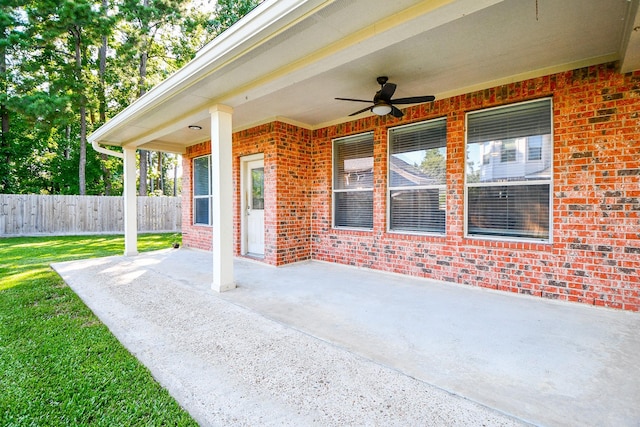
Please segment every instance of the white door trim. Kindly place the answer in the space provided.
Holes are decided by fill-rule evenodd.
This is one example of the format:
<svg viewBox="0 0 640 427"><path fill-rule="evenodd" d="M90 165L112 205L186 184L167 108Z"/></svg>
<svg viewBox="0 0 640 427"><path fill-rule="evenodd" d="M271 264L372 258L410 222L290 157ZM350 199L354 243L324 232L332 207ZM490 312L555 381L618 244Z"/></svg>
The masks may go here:
<svg viewBox="0 0 640 427"><path fill-rule="evenodd" d="M248 229L246 211L247 213L247 200L245 196L245 192L247 187L248 172L248 164L255 161L260 160L264 161L264 153L260 153L251 155L240 157L240 202L241 234L241 255L247 255L248 251Z"/></svg>

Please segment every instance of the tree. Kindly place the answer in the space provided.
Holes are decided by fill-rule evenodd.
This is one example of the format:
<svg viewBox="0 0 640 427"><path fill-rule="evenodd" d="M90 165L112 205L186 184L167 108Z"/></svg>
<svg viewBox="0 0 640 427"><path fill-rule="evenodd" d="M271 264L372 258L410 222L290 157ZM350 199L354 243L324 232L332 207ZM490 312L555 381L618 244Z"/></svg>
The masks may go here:
<svg viewBox="0 0 640 427"><path fill-rule="evenodd" d="M218 0L216 6L216 12L210 22L215 35L218 35L230 27L240 19L256 7L263 0Z"/></svg>
<svg viewBox="0 0 640 427"><path fill-rule="evenodd" d="M103 29L105 30L101 36L101 44L98 53L98 88L97 92L99 105L99 124L104 124L107 120L106 68L107 66L108 32L111 29L110 26ZM103 179L105 187L105 195L110 196L112 189L111 174L110 170L107 166L108 158L108 154L102 153L100 165L103 173ZM103 15L103 19L108 20L109 4L108 0L102 0L102 6L101 11Z"/></svg>
<svg viewBox="0 0 640 427"><path fill-rule="evenodd" d="M420 165L420 169L427 175L439 183L446 183L446 161L445 156L441 153L439 149L429 149L425 151L425 156Z"/></svg>
<svg viewBox="0 0 640 427"><path fill-rule="evenodd" d="M118 54L120 58L128 58L130 62L138 64L137 77L137 97L144 96L150 85L150 81L160 81L177 68L176 58L166 54L172 50L165 47L177 44L178 35L175 30L179 27L185 7L185 3L178 0L123 0L118 6L124 23L121 29L126 41L121 47ZM139 195L148 195L147 185L150 154L145 150L139 150L139 169L140 173L139 186ZM155 74L149 79L149 65L153 62Z"/></svg>
<svg viewBox="0 0 640 427"><path fill-rule="evenodd" d="M87 134L108 120L192 58L198 49L254 7L259 1L219 1L213 13L203 13L192 6L195 1L164 0L3 0L0 6L0 192L68 194L122 194L122 161L87 150ZM163 153L143 153L141 157L141 194L147 194L149 187L167 194L180 188L176 178L167 177L177 160Z"/></svg>
<svg viewBox="0 0 640 427"><path fill-rule="evenodd" d="M11 118L14 114L11 110L10 104L15 97L15 91L13 87L13 77L9 65L9 59L12 51L18 51L18 44L21 38L20 28L22 25L21 18L17 13L17 2L6 0L0 7L0 178L0 192L8 192L15 186L12 181L11 166L14 156L13 139L11 129Z"/></svg>
<svg viewBox="0 0 640 427"><path fill-rule="evenodd" d="M77 190L80 195L86 194L87 138L87 112L90 102L95 102L90 83L90 74L89 47L95 46L100 34L109 23L102 18L98 4L92 0L78 0L74 1L53 2L45 1L31 3L25 8L28 19L27 33L31 44L28 58L23 64L23 70L30 80L27 86L31 97L48 98L48 102L38 104L40 109L31 111L32 119L38 120L43 117L50 118L40 124L50 126L51 134L69 135L66 142L75 142L73 152L77 147Z"/></svg>
<svg viewBox="0 0 640 427"><path fill-rule="evenodd" d="M213 39L226 30L261 3L264 0L216 0L213 13L207 11L207 8L200 7L196 4L181 24L183 34L189 34L189 37L184 37L179 40L179 44L175 45L173 51L176 53L183 52L177 56L185 58L198 51Z"/></svg>

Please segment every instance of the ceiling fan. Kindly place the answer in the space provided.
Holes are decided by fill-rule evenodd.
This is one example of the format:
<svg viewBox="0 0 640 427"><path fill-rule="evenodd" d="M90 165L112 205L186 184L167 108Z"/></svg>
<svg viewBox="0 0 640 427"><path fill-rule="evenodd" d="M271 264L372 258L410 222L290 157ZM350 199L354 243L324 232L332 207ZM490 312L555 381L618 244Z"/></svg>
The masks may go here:
<svg viewBox="0 0 640 427"><path fill-rule="evenodd" d="M373 101L348 98L334 98L337 100L373 103L373 106L368 106L349 115L353 116L369 110L378 115L382 116L387 114L391 114L398 118L403 116L403 112L393 105L410 104L429 102L434 101L435 97L430 95L391 99L396 89L396 84L392 83L388 83L388 77L384 76L379 76L377 81L381 88L374 96Z"/></svg>

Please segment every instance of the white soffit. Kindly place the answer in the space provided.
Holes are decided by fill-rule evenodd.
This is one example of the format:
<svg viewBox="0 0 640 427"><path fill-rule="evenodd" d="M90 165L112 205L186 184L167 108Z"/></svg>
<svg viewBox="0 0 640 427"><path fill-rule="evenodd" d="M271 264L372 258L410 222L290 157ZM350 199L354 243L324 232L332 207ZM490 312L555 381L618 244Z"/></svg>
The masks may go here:
<svg viewBox="0 0 640 427"><path fill-rule="evenodd" d="M235 130L267 121L276 116L313 128L351 119L347 115L367 104L334 101L335 96L370 99L379 87L375 81L376 76L386 75L399 86L395 97L432 94L440 98L559 71L620 59L623 67L638 69L638 31L634 31L638 0L442 0L438 1L396 0L343 0L331 1L277 0L264 3L202 51L197 58L93 134L90 138L116 145L174 147L176 152L209 136L208 107L218 102L235 108L233 120ZM202 132L186 132L188 123L203 126ZM277 12L289 13L286 17L273 16Z"/></svg>

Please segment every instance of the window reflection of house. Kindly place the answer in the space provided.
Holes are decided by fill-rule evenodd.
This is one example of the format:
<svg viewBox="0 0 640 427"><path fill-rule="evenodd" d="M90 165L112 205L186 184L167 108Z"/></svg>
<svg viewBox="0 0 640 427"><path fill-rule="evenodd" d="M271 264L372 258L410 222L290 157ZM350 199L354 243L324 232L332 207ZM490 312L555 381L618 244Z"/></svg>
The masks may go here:
<svg viewBox="0 0 640 427"><path fill-rule="evenodd" d="M441 183L439 177L432 177L417 167L410 164L396 156L392 156L391 159L390 171L391 175L390 178L395 187L413 186L436 185ZM444 158L442 168L444 172Z"/></svg>
<svg viewBox="0 0 640 427"><path fill-rule="evenodd" d="M505 140L489 141L481 145L482 155L482 164L480 168L480 182L515 181L534 179L549 178L552 155L551 150L551 135L546 134Z"/></svg>
<svg viewBox="0 0 640 427"><path fill-rule="evenodd" d="M494 236L546 240L550 239L550 188L553 155L552 142L551 99L544 99L468 113L467 151L468 165L480 164L479 170L467 169L467 235Z"/></svg>
<svg viewBox="0 0 640 427"><path fill-rule="evenodd" d="M445 200L444 189L438 188L431 188L415 189L399 189L391 192L391 207L392 229L411 231L444 232L445 224ZM394 183L396 187L410 187L439 185L442 180L439 176L434 177L429 175L422 170L393 155L390 159L390 181Z"/></svg>
<svg viewBox="0 0 640 427"><path fill-rule="evenodd" d="M373 186L373 157L362 157L364 158L346 159L344 161L344 188L369 188Z"/></svg>

